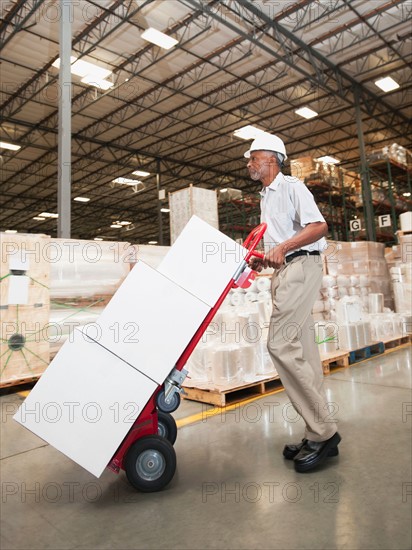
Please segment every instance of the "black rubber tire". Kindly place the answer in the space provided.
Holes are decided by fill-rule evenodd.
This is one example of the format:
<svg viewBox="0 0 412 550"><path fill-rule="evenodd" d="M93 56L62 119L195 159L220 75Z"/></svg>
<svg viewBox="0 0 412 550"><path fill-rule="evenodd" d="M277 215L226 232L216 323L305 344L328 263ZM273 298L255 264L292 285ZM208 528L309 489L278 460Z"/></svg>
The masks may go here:
<svg viewBox="0 0 412 550"><path fill-rule="evenodd" d="M167 403L165 399L165 393L163 389L157 394L156 400L156 404L158 409L163 412L167 413L171 413L175 411L179 407L181 399L179 392L174 393L171 402Z"/></svg>
<svg viewBox="0 0 412 550"><path fill-rule="evenodd" d="M131 485L138 490L146 493L160 491L171 481L175 473L176 467L176 456L175 451L171 443L166 439L157 435L150 435L137 440L128 450L125 460L125 469L127 478Z"/></svg>
<svg viewBox="0 0 412 550"><path fill-rule="evenodd" d="M171 414L162 412L163 411L158 411L158 435L168 440L172 445L175 443L177 436L177 426L175 420Z"/></svg>

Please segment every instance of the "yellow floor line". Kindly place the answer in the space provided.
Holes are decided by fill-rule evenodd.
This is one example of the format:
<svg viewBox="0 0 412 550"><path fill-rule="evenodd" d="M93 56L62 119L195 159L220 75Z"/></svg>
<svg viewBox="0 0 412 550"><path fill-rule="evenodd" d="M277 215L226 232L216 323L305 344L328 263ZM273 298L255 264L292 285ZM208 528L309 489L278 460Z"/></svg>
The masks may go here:
<svg viewBox="0 0 412 550"><path fill-rule="evenodd" d="M261 394L255 396L223 407L214 407L193 415L175 420L178 428L197 422L206 420L207 418L215 416L232 410L240 406L243 406L247 404L262 398L284 391L284 387Z"/></svg>

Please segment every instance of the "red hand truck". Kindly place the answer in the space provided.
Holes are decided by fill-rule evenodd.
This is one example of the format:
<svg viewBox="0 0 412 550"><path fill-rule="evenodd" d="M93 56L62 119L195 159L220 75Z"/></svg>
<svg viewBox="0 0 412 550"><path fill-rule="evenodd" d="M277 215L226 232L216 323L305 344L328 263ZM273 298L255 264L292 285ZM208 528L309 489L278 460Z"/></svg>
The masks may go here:
<svg viewBox="0 0 412 550"><path fill-rule="evenodd" d="M229 292L236 284L245 270L252 256L263 258L263 254L254 250L265 233L267 224L263 223L253 229L242 245L249 250L238 270L227 285L223 292L198 329L163 384L157 388L127 434L107 467L118 474L121 468L126 471L126 476L133 487L143 492L154 492L163 489L173 478L176 468L176 455L173 445L177 436L177 426L171 413L177 409L180 403L180 395L187 372L184 368L185 364Z"/></svg>

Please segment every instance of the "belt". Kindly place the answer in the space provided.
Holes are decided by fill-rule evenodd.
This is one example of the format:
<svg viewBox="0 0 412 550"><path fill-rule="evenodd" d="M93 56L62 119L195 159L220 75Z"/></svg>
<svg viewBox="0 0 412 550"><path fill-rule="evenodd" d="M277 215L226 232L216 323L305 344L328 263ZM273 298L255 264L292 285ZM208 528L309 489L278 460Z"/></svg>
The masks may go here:
<svg viewBox="0 0 412 550"><path fill-rule="evenodd" d="M290 262L293 258L300 256L310 256L308 255L315 256L320 256L320 252L318 251L311 251L303 250L299 250L289 255L287 255L285 259L286 263Z"/></svg>

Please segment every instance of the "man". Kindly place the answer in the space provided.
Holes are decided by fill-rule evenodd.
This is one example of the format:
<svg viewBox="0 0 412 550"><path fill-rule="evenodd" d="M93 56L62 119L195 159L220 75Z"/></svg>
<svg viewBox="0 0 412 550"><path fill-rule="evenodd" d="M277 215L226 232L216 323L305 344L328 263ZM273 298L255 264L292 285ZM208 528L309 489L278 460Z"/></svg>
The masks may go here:
<svg viewBox="0 0 412 550"><path fill-rule="evenodd" d="M304 472L311 470L332 456L338 455L338 445L341 439L336 425L332 420L323 386L323 373L318 348L315 341L313 321L311 312L321 286L323 270L320 253L326 246L325 237L328 227L314 200L313 196L304 184L296 178L282 175L281 169L287 157L284 143L278 136L263 134L255 139L244 156L249 160L247 165L250 176L254 181L261 181L263 188L261 192L261 221L268 225L264 238L265 248L264 260L253 259L250 266L260 272L264 266L274 268L271 293L273 306L268 339L268 349L289 399L306 424L305 434L301 443L294 445L286 445L282 455L287 459L294 460L295 471Z"/></svg>

